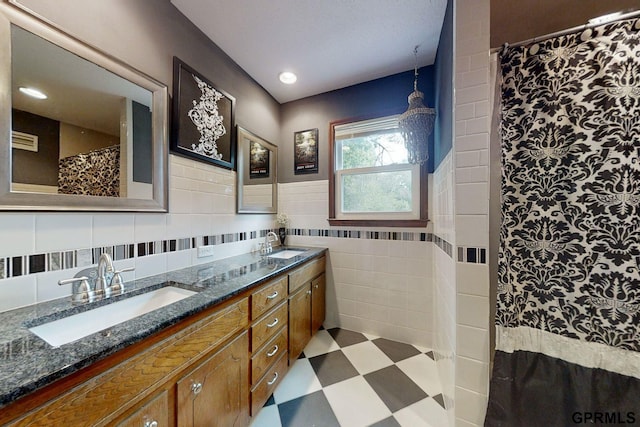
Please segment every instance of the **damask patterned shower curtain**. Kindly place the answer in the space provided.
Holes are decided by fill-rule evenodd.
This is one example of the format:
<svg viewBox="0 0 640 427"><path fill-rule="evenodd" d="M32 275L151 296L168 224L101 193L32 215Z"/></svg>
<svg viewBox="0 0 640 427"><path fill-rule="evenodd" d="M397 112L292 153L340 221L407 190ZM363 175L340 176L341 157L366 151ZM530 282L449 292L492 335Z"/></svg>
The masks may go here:
<svg viewBox="0 0 640 427"><path fill-rule="evenodd" d="M505 48L501 55L502 212L498 275L496 326L496 350L485 426L553 426L623 424L640 424L640 19L629 19L522 47Z"/></svg>

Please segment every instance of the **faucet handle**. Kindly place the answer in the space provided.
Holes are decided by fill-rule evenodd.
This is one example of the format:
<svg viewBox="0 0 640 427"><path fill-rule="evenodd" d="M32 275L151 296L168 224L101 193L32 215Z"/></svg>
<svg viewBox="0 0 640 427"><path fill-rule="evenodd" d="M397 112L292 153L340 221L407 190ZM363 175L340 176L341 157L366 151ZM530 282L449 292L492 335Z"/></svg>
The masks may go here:
<svg viewBox="0 0 640 427"><path fill-rule="evenodd" d="M95 291L91 290L88 280L89 277L83 276L67 279L63 279L58 281L58 286L63 286L72 283L72 294L71 296L73 304L77 304L95 301L96 297Z"/></svg>
<svg viewBox="0 0 640 427"><path fill-rule="evenodd" d="M116 294L124 292L124 281L122 278L121 273L127 272L135 270L135 267L127 267L129 268L124 268L120 270L113 272L113 276L110 283L110 288L111 294Z"/></svg>

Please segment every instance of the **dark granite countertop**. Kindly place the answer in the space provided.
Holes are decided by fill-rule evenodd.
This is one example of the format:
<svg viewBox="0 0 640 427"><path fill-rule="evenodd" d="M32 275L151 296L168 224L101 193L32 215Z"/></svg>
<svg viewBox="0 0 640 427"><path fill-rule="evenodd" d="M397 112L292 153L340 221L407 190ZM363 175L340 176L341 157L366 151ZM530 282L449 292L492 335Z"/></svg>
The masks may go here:
<svg viewBox="0 0 640 427"><path fill-rule="evenodd" d="M0 408L67 375L73 373L192 315L229 299L309 260L325 253L325 248L299 248L307 251L290 259L267 258L257 253L244 254L125 283L126 294L93 303L74 306L68 297L0 313ZM168 285L198 292L182 300L60 347L53 347L30 331L31 327L126 298Z"/></svg>

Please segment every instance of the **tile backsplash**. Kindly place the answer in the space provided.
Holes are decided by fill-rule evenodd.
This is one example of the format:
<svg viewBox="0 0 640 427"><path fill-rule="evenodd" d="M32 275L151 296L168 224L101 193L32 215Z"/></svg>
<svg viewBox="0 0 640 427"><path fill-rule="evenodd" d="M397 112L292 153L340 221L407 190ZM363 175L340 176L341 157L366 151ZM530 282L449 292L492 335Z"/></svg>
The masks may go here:
<svg viewBox="0 0 640 427"><path fill-rule="evenodd" d="M0 279L54 271L72 269L78 267L86 267L97 263L100 256L103 252L108 253L114 261L118 261L165 253L169 253L194 249L204 245L218 245L264 238L267 232L276 230L271 228L259 230L161 240L146 242L129 243L63 251L54 251L46 253L26 255L17 255L0 258ZM451 257L452 253L452 244L432 233L416 232L400 232L372 231L340 229L287 229L288 236L300 236L369 239L374 240L409 241L433 242ZM458 262L486 263L486 248L468 248L458 247Z"/></svg>
<svg viewBox="0 0 640 427"><path fill-rule="evenodd" d="M87 248L65 251L55 251L41 254L12 256L0 259L0 279L15 277L32 274L71 269L78 267L86 267L97 263L101 253L108 253L116 261L165 253L189 250L205 245L218 245L229 243L240 242L265 236L268 231L275 231L272 229L255 231L191 237L176 239L171 239Z"/></svg>

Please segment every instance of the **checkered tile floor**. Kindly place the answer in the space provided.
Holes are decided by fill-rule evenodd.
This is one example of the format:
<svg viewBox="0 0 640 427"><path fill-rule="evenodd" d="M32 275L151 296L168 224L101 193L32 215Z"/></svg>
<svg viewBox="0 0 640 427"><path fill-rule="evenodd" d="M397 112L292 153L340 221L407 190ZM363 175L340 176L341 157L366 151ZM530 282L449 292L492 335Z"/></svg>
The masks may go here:
<svg viewBox="0 0 640 427"><path fill-rule="evenodd" d="M429 350L347 330L337 329L319 330L304 350L303 355L291 366L287 375L255 419L250 427L298 427L323 426L362 427L366 426L387 427L397 426L416 427L440 427L448 424L433 354Z"/></svg>

